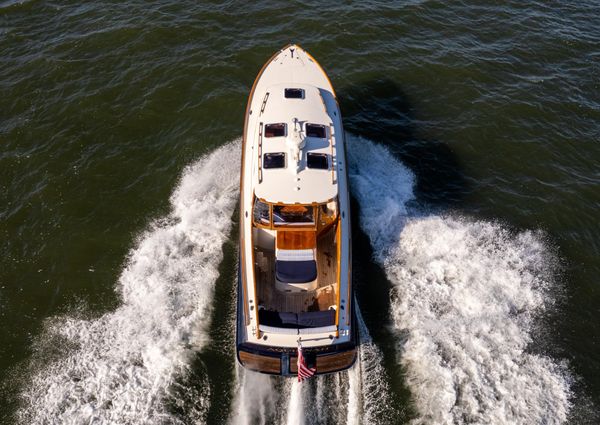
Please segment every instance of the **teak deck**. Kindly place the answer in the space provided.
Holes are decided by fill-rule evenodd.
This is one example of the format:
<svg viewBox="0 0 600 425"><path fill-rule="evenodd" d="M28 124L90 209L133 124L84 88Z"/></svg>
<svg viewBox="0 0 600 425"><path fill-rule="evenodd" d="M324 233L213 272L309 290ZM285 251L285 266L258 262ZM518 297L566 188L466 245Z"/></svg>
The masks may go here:
<svg viewBox="0 0 600 425"><path fill-rule="evenodd" d="M315 291L297 293L278 291L275 286L275 252L255 247L255 261L258 297L261 304L268 310L273 310L281 312L292 312L296 313L310 311L323 311L336 303L337 271L335 236L334 227L317 239L317 258L318 286ZM308 234L312 232L289 232L284 233L303 233ZM297 239L294 234L291 239Z"/></svg>

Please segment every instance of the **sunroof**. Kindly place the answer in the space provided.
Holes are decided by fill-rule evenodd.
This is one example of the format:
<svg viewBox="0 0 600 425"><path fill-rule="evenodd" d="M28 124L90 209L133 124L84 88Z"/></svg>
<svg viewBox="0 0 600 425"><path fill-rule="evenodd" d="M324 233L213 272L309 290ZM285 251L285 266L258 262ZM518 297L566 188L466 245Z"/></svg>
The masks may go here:
<svg viewBox="0 0 600 425"><path fill-rule="evenodd" d="M325 138L326 138L326 133L325 126L323 125L306 123L306 134L308 137Z"/></svg>
<svg viewBox="0 0 600 425"><path fill-rule="evenodd" d="M276 168L285 168L285 153L281 152L282 153L264 153L263 168L267 169Z"/></svg>
<svg viewBox="0 0 600 425"><path fill-rule="evenodd" d="M307 155L307 167L309 168L322 169L326 170L329 168L328 163L328 154L315 153L309 152Z"/></svg>
<svg viewBox="0 0 600 425"><path fill-rule="evenodd" d="M285 98L299 99L303 99L304 97L304 90L299 88L285 88L284 90L284 94Z"/></svg>

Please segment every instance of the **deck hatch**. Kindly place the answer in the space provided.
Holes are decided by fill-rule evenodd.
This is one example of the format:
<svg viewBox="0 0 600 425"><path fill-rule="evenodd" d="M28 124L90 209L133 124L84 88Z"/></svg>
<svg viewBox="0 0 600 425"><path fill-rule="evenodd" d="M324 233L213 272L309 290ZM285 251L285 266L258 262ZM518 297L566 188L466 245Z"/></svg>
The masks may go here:
<svg viewBox="0 0 600 425"><path fill-rule="evenodd" d="M286 124L284 123L274 123L270 124L266 124L265 127L265 137L269 138L272 137L284 137L286 133Z"/></svg>
<svg viewBox="0 0 600 425"><path fill-rule="evenodd" d="M326 129L324 125L307 123L306 126L306 135L309 137L322 138L326 138Z"/></svg>
<svg viewBox="0 0 600 425"><path fill-rule="evenodd" d="M280 168L285 168L285 153L282 152L278 153L264 153L263 168L267 169Z"/></svg>
<svg viewBox="0 0 600 425"><path fill-rule="evenodd" d="M290 99L304 99L304 90L300 88L285 88L284 91L284 97Z"/></svg>
<svg viewBox="0 0 600 425"><path fill-rule="evenodd" d="M328 155L320 153L309 152L307 155L307 167L314 169L321 169L326 170L329 168L328 159Z"/></svg>

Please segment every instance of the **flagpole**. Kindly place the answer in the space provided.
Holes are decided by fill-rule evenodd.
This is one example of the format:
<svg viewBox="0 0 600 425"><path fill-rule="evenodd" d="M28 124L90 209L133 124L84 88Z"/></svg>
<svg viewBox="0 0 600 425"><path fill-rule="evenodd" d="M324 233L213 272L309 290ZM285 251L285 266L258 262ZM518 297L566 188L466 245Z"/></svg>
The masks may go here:
<svg viewBox="0 0 600 425"><path fill-rule="evenodd" d="M302 381L300 367L301 369L301 355L302 357L301 350L301 337L300 335L297 341L298 344L297 349L297 379L300 384Z"/></svg>

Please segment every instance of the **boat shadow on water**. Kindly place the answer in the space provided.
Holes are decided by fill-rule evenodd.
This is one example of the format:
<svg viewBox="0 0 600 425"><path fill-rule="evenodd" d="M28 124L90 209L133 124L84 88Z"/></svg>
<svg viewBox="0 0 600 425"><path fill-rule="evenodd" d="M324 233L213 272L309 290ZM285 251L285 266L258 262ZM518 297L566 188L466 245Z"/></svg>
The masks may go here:
<svg viewBox="0 0 600 425"><path fill-rule="evenodd" d="M424 136L418 127L417 115L407 96L396 83L386 78L381 78L342 88L338 91L338 95L346 131L384 145L404 164L416 175L415 195L418 201L428 208L452 208L460 203L469 188L457 156L447 144Z"/></svg>

